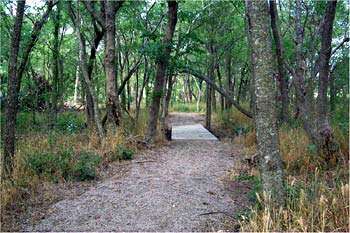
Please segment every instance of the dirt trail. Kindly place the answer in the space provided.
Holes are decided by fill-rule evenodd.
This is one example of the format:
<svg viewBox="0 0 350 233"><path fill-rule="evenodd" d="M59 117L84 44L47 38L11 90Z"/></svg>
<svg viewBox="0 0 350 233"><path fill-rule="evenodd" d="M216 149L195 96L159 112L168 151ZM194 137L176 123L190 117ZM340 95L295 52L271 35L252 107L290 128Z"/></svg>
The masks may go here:
<svg viewBox="0 0 350 233"><path fill-rule="evenodd" d="M233 164L235 151L230 144L217 141L172 141L167 145L160 148L145 151L132 162L129 172L123 177L112 177L99 183L81 195L74 198L61 201L51 207L47 216L35 225L28 224L25 230L30 231L207 231L230 230L227 226L227 221L231 221L238 205L231 199L229 191L222 181ZM174 125L201 123L202 118L196 114L180 114L176 113L171 118Z"/></svg>

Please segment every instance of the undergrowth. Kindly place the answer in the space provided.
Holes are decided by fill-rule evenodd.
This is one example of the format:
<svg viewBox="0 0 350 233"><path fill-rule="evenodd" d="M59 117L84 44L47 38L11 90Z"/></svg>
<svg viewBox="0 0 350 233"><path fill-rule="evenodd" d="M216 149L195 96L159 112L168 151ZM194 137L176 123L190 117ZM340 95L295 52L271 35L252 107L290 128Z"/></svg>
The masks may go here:
<svg viewBox="0 0 350 233"><path fill-rule="evenodd" d="M297 124L290 126L282 126L279 131L280 149L283 161L284 161L286 182L285 187L287 192L286 203L285 207L275 207L267 196L261 192L261 183L258 168L247 164L246 159L256 155L256 141L255 132L251 125L241 114L234 111L230 111L217 115L216 119L221 127L225 127L231 131L231 133L237 135L233 141L244 146L243 151L245 158L236 164L231 178L237 180L243 180L251 182L251 191L248 195L253 204L250 211L246 212L240 216L240 221L241 231L301 231L305 232L324 231L349 231L349 174L348 159L349 147L348 140L349 136L347 130L344 129L341 124L333 124L334 134L340 145L342 155L335 167L328 168L318 156L314 145L310 143L304 131L301 126ZM237 129L241 128L242 126L248 129L242 133L237 133Z"/></svg>
<svg viewBox="0 0 350 233"><path fill-rule="evenodd" d="M2 215L14 211L22 211L13 209L15 202L17 207L21 206L25 209L26 204L34 194L39 185L45 182L53 183L64 182L90 181L99 177L99 173L103 171L107 164L112 162L133 159L134 153L143 146L137 142L144 137L145 130L147 123L147 115L142 111L137 122L133 119L127 117L123 120L123 124L119 129L108 128L106 140L106 147L101 149L97 134L93 131L88 130L85 126L84 112L65 112L58 115L57 122L54 128L49 131L48 124L49 126L48 117L41 113L36 114L36 122L33 122L32 113L21 112L17 121L18 133L18 139L16 143L16 150L13 173L11 179L2 180L1 185L1 203Z"/></svg>

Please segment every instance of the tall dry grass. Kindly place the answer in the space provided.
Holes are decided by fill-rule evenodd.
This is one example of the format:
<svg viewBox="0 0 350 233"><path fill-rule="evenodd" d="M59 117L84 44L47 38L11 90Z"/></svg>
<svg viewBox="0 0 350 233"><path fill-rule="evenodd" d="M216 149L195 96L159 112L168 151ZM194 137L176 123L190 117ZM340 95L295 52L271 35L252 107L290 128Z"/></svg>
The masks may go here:
<svg viewBox="0 0 350 233"><path fill-rule="evenodd" d="M128 117L124 119L122 127L118 129L109 129L107 134L106 143L107 146L103 148L100 146L98 136L95 132L87 130L77 130L72 133L58 129L50 130L28 130L20 133L16 145L16 151L12 179L2 180L0 187L0 192L1 210L16 211L22 211L14 208L22 207L25 209L26 204L35 194L38 185L44 182L52 182L48 177L36 175L28 166L28 156L46 152L53 154L69 148L77 155L82 151L88 151L101 157L102 161L101 167L106 163L111 162L110 155L116 152L118 147L128 148L135 152L143 147L137 142L144 137L147 121L147 114L142 112L137 123ZM57 177L57 182L66 182L62 177ZM66 117L69 122L71 117Z"/></svg>
<svg viewBox="0 0 350 233"><path fill-rule="evenodd" d="M296 127L282 126L279 132L280 149L282 158L285 166L285 173L286 181L285 185L287 192L286 205L278 208L270 204L272 200L264 194L259 192L256 193L256 202L250 211L248 215L242 215L240 220L241 230L250 232L287 231L315 232L316 231L336 231L349 232L349 165L348 161L349 147L349 136L338 127L334 126L334 134L340 145L341 152L336 165L330 168L324 164L324 162L317 154L315 146L310 143L306 134L301 127ZM256 154L256 138L254 129L245 134L238 136L233 141L244 146L242 153L248 157ZM248 122L237 113L225 117L236 125L246 125ZM260 176L257 167L250 167L248 171L243 171L249 176ZM234 179L238 179L242 172L237 172ZM221 116L217 119L226 119Z"/></svg>

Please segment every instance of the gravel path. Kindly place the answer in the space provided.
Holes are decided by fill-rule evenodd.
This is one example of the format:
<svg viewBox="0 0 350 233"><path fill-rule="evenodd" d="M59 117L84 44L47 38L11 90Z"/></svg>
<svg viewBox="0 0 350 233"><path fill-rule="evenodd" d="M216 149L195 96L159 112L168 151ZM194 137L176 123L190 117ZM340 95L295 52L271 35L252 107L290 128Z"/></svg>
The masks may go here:
<svg viewBox="0 0 350 233"><path fill-rule="evenodd" d="M47 216L34 226L27 226L26 230L31 231L215 231L227 229L225 222L230 221L235 212L235 205L230 196L230 192L222 181L234 162L232 145L217 141L172 141L168 145L151 150L143 151L142 161L134 160L129 171L124 177L112 177L98 184L78 197L61 201L51 207ZM195 121L187 120L186 115L182 116L175 115L172 122L178 126L179 122L196 123L201 120L190 115Z"/></svg>
<svg viewBox="0 0 350 233"><path fill-rule="evenodd" d="M218 140L215 136L200 124L190 124L188 125L176 126L172 126L172 140Z"/></svg>

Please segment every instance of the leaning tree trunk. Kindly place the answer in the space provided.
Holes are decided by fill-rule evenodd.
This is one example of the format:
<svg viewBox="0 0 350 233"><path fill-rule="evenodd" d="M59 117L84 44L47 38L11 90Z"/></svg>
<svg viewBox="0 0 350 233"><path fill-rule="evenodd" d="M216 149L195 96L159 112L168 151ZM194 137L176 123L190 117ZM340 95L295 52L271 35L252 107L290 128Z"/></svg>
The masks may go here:
<svg viewBox="0 0 350 233"><path fill-rule="evenodd" d="M249 31L251 33L253 66L255 77L255 90L257 110L254 118L255 122L257 140L261 175L263 184L263 189L272 199L274 204L279 205L284 204L285 200L285 193L283 183L284 180L282 160L280 155L276 117L274 83L274 75L273 58L271 46L271 40L269 32L269 14L267 1L251 1L247 0L246 5L251 27Z"/></svg>
<svg viewBox="0 0 350 233"><path fill-rule="evenodd" d="M88 64L88 73L89 79L92 83L93 81L93 74L94 64L96 60L96 57L97 49L104 35L104 31L103 28L100 30L97 25L97 24L94 19L93 25L94 27L94 38L93 43L90 49L90 54ZM92 129L96 127L94 123L94 114L95 116L94 110L94 106L93 99L89 91L85 91L86 109L86 119L88 128ZM87 89L84 81L83 79L83 83L85 87L85 89ZM96 97L97 98L98 94Z"/></svg>
<svg viewBox="0 0 350 233"><path fill-rule="evenodd" d="M20 45L21 35L22 26L25 7L25 1L17 1L16 16L14 24L13 33L11 39L11 48L8 66L8 89L7 98L6 115L6 119L4 137L4 161L2 161L4 165L2 169L2 176L10 176L12 172L13 166L13 159L15 151L15 141L16 119L17 110L18 94L17 87L19 82L17 74L17 66L18 54Z"/></svg>
<svg viewBox="0 0 350 233"><path fill-rule="evenodd" d="M146 137L146 141L153 142L155 138L156 134L158 120L159 114L160 103L162 95L164 81L169 58L171 51L171 45L174 32L177 21L177 5L178 5L176 1L168 1L168 22L167 31L163 40L164 48L162 52L162 56L157 59L157 68L155 80L152 97L152 102L150 107L149 116L148 128Z"/></svg>

